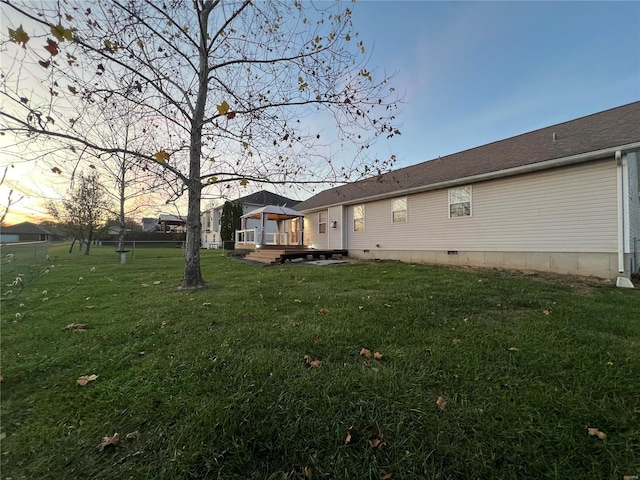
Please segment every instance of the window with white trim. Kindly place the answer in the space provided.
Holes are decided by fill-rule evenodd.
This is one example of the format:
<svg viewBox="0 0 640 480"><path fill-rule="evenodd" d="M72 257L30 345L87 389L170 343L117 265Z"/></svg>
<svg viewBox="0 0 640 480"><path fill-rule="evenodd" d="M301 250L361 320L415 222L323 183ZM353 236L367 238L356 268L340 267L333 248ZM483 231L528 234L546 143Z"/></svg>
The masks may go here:
<svg viewBox="0 0 640 480"><path fill-rule="evenodd" d="M324 211L318 213L318 230L319 234L326 234L327 232L327 213L328 212Z"/></svg>
<svg viewBox="0 0 640 480"><path fill-rule="evenodd" d="M360 231L365 231L365 204L360 205L355 205L353 208L353 228L355 232Z"/></svg>
<svg viewBox="0 0 640 480"><path fill-rule="evenodd" d="M456 217L471 216L472 208L472 186L463 186L465 187L452 188L448 190L449 204L449 218Z"/></svg>
<svg viewBox="0 0 640 480"><path fill-rule="evenodd" d="M407 223L407 199L406 197L391 199L392 217L392 223Z"/></svg>

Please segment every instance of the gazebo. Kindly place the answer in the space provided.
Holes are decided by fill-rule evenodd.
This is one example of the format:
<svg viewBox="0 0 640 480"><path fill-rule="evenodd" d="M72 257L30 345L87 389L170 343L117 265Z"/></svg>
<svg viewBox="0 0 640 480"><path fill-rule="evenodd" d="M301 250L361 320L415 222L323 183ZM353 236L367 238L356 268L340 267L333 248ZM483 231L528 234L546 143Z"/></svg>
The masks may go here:
<svg viewBox="0 0 640 480"><path fill-rule="evenodd" d="M271 205L268 205L252 211L242 216L242 229L236 232L235 244L272 245L293 245L300 246L304 245L304 215L288 207ZM277 226L277 232L267 232L267 221L275 221ZM261 221L258 227L251 228L247 228L247 224L249 219Z"/></svg>

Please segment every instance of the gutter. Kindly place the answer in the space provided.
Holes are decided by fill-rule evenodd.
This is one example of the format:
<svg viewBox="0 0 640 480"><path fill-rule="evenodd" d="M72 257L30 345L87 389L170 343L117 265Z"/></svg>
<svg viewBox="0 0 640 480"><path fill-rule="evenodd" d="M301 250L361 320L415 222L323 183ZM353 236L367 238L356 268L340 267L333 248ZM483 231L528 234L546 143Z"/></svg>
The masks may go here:
<svg viewBox="0 0 640 480"><path fill-rule="evenodd" d="M502 170L464 177L428 185L392 191L388 193L359 198L343 202L339 202L303 210L301 212L312 212L342 205L350 205L418 193L441 189L461 185L528 173L587 162L616 156L618 152L623 153L631 150L640 149L640 141L634 143L613 147L531 164L511 168Z"/></svg>

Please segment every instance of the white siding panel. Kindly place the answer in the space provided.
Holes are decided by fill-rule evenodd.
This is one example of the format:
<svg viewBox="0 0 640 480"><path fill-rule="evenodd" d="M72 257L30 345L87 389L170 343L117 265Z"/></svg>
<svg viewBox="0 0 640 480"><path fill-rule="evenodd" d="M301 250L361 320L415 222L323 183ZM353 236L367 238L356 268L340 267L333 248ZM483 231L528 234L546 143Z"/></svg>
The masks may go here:
<svg viewBox="0 0 640 480"><path fill-rule="evenodd" d="M305 215L304 224L304 244L308 246L312 246L317 249L328 249L328 233L319 234L319 216L317 211L313 213L309 213Z"/></svg>
<svg viewBox="0 0 640 480"><path fill-rule="evenodd" d="M611 160L579 165L479 183L472 185L472 217L448 218L448 191L445 189L408 196L408 223L393 224L391 220L391 199L367 203L365 210L365 232L353 232L352 206L347 209L348 249L392 250L433 250L538 252L616 252L616 163Z"/></svg>
<svg viewBox="0 0 640 480"><path fill-rule="evenodd" d="M628 201L629 209L629 236L628 241L630 249L629 251L633 251L633 245L634 239L640 239L640 173L638 155L634 152L627 155L628 164L629 184L628 193L629 197Z"/></svg>

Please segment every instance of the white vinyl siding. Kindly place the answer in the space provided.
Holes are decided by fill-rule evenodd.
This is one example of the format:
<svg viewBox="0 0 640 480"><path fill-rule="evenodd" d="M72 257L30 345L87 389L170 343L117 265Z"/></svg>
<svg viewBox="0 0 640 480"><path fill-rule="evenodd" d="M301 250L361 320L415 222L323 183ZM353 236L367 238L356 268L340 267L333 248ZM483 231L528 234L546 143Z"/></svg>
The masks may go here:
<svg viewBox="0 0 640 480"><path fill-rule="evenodd" d="M423 250L567 252L617 252L616 165L613 159L483 182L473 184L473 216L465 218L464 222L453 221L442 211L448 203L448 188L409 196L412 221L389 228L388 217L389 199L366 203L367 222L366 235L351 232L348 239L348 249L370 249L379 244L381 249L406 250Z"/></svg>

